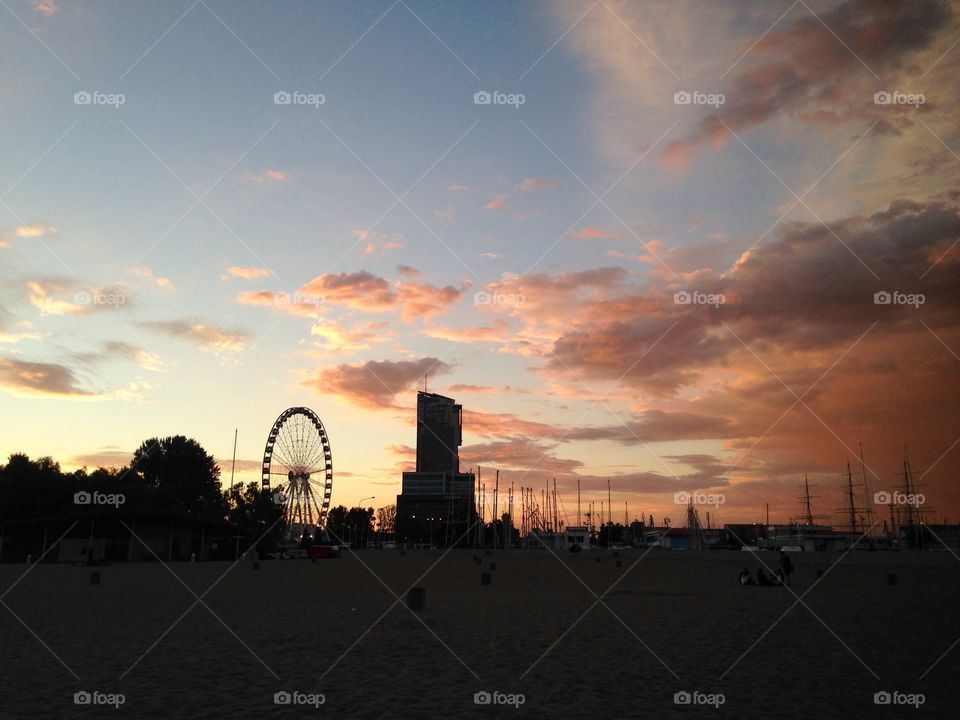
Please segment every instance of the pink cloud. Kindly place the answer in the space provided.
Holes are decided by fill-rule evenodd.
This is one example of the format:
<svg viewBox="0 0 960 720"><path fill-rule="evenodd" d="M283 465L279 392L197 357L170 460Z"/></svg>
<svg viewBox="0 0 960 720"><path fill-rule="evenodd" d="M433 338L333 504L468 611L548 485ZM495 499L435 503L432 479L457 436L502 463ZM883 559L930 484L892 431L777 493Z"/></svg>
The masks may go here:
<svg viewBox="0 0 960 720"><path fill-rule="evenodd" d="M484 206L484 209L494 212L499 212L505 205L508 196L505 194L499 194L490 199Z"/></svg>

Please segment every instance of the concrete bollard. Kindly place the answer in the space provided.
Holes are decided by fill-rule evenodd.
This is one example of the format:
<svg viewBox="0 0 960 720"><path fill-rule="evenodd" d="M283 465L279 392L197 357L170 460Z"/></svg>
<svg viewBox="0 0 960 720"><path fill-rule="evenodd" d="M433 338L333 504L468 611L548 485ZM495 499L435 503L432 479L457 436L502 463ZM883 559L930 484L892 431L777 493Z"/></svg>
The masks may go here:
<svg viewBox="0 0 960 720"><path fill-rule="evenodd" d="M492 584L492 576L490 572L486 573L481 573L481 584L488 586Z"/></svg>
<svg viewBox="0 0 960 720"><path fill-rule="evenodd" d="M425 588L421 587L414 587L409 590L407 597L407 605L412 610L424 610L426 593Z"/></svg>
<svg viewBox="0 0 960 720"><path fill-rule="evenodd" d="M101 572L91 572L90 577L90 585L101 585Z"/></svg>

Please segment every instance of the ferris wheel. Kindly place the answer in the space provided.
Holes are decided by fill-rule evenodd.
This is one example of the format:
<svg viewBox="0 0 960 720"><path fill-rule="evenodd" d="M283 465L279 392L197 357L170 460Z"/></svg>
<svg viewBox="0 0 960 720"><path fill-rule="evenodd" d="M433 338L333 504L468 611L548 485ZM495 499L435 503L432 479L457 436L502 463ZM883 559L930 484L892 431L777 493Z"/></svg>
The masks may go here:
<svg viewBox="0 0 960 720"><path fill-rule="evenodd" d="M287 531L291 540L298 540L305 534L312 535L315 529L324 527L330 503L333 481L332 456L328 437L320 418L307 407L294 407L284 411L273 424L265 446L262 476L262 488L273 490L275 501L283 504Z"/></svg>

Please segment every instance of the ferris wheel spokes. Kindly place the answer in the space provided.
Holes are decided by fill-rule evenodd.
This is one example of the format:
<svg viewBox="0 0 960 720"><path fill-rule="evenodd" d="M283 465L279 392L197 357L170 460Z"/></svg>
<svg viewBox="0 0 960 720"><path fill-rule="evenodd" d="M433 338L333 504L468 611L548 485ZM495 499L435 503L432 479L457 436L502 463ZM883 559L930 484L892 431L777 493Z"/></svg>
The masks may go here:
<svg viewBox="0 0 960 720"><path fill-rule="evenodd" d="M284 514L288 530L288 539L298 538L313 528L323 528L329 508L332 491L332 456L327 434L318 416L308 408L299 407L286 410L278 417L269 434L264 454L262 487L281 490L283 494Z"/></svg>

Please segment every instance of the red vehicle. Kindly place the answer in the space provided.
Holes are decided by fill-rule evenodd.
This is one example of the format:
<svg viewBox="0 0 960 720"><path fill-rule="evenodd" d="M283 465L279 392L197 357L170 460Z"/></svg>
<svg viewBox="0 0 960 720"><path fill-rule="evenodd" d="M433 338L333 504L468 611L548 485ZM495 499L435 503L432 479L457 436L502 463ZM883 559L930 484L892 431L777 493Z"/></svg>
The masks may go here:
<svg viewBox="0 0 960 720"><path fill-rule="evenodd" d="M328 545L313 545L308 548L308 557L311 559L324 559L335 558L339 556L339 550L336 546Z"/></svg>

